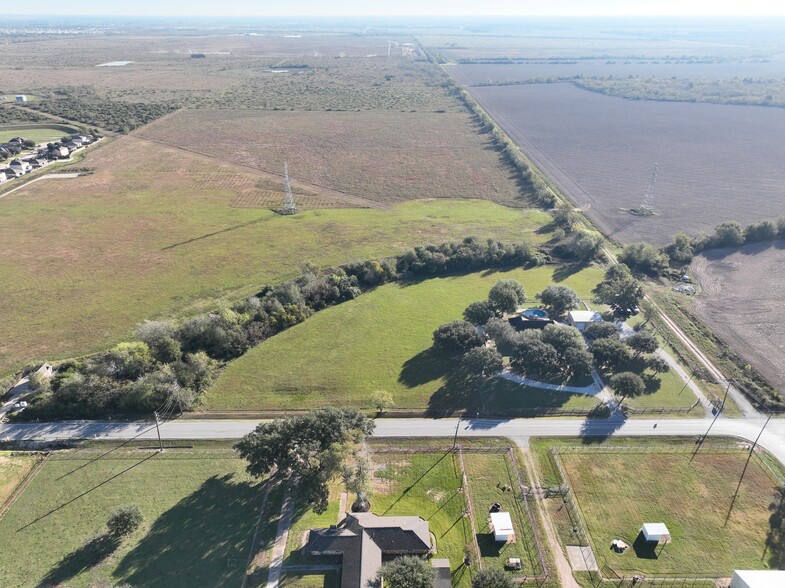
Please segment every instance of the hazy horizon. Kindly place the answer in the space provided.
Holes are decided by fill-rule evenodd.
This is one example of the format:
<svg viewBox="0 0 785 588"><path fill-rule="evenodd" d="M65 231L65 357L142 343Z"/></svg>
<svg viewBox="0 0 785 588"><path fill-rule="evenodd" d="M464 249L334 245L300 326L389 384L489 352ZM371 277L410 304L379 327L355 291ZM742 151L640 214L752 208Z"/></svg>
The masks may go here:
<svg viewBox="0 0 785 588"><path fill-rule="evenodd" d="M286 4L256 3L245 0L226 0L220 3L188 0L138 0L131 5L108 3L103 0L83 0L65 7L63 1L41 0L34 4L6 5L5 16L35 16L187 17L340 17L435 17L439 16L460 17L642 17L760 17L785 16L785 5L773 6L768 0L750 0L746 2L699 0L640 0L633 2L622 0L554 0L547 4L526 0L499 0L490 5L478 9L477 3L469 0L453 0L449 2L438 0L402 0L395 2L368 3L363 0L336 0L328 5L318 0L292 0Z"/></svg>

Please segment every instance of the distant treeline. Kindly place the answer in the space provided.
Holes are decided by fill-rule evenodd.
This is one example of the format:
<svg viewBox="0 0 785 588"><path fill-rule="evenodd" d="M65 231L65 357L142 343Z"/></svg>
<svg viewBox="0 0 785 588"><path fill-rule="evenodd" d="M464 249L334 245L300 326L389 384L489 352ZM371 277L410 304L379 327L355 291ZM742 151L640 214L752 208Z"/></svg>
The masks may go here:
<svg viewBox="0 0 785 588"><path fill-rule="evenodd" d="M499 149L506 159L519 175L522 183L539 205L545 208L553 208L558 204L558 199L554 189L550 187L544 178L536 169L523 152L493 120L477 102L472 98L470 94L451 78L446 75L442 85L452 95L458 98L477 119L482 126L483 132L490 133Z"/></svg>
<svg viewBox="0 0 785 588"><path fill-rule="evenodd" d="M570 82L583 89L607 95L639 100L690 102L785 107L785 79L759 79L748 77L717 80L628 76L624 78L606 77L588 77L578 74L571 76L551 76L522 79L489 80L475 84L473 87L523 85Z"/></svg>
<svg viewBox="0 0 785 588"><path fill-rule="evenodd" d="M543 261L542 255L529 243L507 244L492 240L483 241L470 237L460 242L416 247L396 257L352 263L325 270L307 266L298 278L273 287L266 287L257 294L231 306L181 321L149 321L139 326L136 340L122 343L111 350L85 359L63 362L52 381L34 377L32 384L37 391L28 408L18 415L22 420L99 417L114 414L148 413L154 410L185 411L198 406L203 393L212 383L225 362L243 355L249 349L277 333L303 321L315 312L355 298L371 288L392 281L470 272L496 268L536 266Z"/></svg>
<svg viewBox="0 0 785 588"><path fill-rule="evenodd" d="M697 102L785 107L785 79L759 79L750 77L716 80L698 79L643 77L618 78L583 78L573 81L577 86L595 92L632 99L664 101Z"/></svg>
<svg viewBox="0 0 785 588"><path fill-rule="evenodd" d="M25 107L94 126L125 133L153 121L176 109L175 105L164 103L127 102L107 99L100 96L89 86L70 86L47 91L38 91L37 94L42 98L38 101L25 103Z"/></svg>

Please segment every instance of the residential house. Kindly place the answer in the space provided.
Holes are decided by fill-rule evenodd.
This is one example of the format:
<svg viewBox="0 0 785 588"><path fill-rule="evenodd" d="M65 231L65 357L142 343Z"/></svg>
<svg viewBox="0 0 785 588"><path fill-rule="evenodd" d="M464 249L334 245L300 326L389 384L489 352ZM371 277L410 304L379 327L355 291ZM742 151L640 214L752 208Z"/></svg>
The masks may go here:
<svg viewBox="0 0 785 588"><path fill-rule="evenodd" d="M32 169L40 169L40 168L45 166L48 162L44 159L37 158L35 159L29 160L30 166L31 164Z"/></svg>
<svg viewBox="0 0 785 588"><path fill-rule="evenodd" d="M56 147L51 153L53 158L60 159L66 159L70 158L70 150L64 146Z"/></svg>
<svg viewBox="0 0 785 588"><path fill-rule="evenodd" d="M342 561L341 588L366 588L373 585L382 562L396 556L410 555L425 556L431 552L430 530L428 522L417 516L379 516L372 513L350 513L339 525L324 529L311 529L308 541L301 551L307 556L340 556Z"/></svg>
<svg viewBox="0 0 785 588"><path fill-rule="evenodd" d="M516 314L516 315L508 319L509 324L517 331L520 331L532 329L542 330L549 325L554 324L553 320L549 318L530 318L523 315Z"/></svg>
<svg viewBox="0 0 785 588"><path fill-rule="evenodd" d="M582 332L589 324L596 322L603 322L602 316L597 311L578 311L574 310L569 312L567 322L570 325L575 327Z"/></svg>
<svg viewBox="0 0 785 588"><path fill-rule="evenodd" d="M8 180L9 179L15 179L23 176L25 174L17 169L16 169L9 167L4 170L3 170Z"/></svg>
<svg viewBox="0 0 785 588"><path fill-rule="evenodd" d="M23 175L32 171L32 167L27 161L23 160L17 158L11 161L9 165L11 169L19 172Z"/></svg>

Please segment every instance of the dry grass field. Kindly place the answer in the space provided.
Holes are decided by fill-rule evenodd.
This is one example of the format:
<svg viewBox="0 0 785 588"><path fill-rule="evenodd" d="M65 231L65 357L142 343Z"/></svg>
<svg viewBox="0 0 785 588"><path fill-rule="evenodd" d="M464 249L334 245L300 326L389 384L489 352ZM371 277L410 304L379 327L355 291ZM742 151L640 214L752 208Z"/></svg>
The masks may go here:
<svg viewBox="0 0 785 588"><path fill-rule="evenodd" d="M325 190L295 187L295 197L305 211L291 217L282 217L266 208L282 198L280 178L129 136L118 139L90 153L78 166L92 169L92 174L73 179L39 181L0 199L0 317L0 373L11 371L28 361L58 358L100 350L129 335L133 327L144 319L199 311L216 306L221 299L234 299L256 292L264 283L275 283L295 276L305 261L328 265L395 254L415 244L461 239L470 234L509 240L549 238L533 232L548 219L542 212L513 210L485 201L436 199L405 203L382 210L355 206L375 204Z"/></svg>
<svg viewBox="0 0 785 588"><path fill-rule="evenodd" d="M511 170L503 163L486 135L479 134L466 113L324 112L290 112L203 110L183 110L145 127L135 135L275 174L282 174L284 162L288 162L291 177L301 181L383 203L422 198L480 198L520 207L529 204L511 178Z"/></svg>
<svg viewBox="0 0 785 588"><path fill-rule="evenodd" d="M623 243L644 240L660 244L668 241L678 230L690 233L707 232L722 221L733 220L745 223L781 216L782 187L785 175L781 162L785 156L785 110L745 106L634 101L594 94L565 83L540 85L470 88L472 94L523 149L608 236ZM640 218L622 210L640 206L654 162L659 164L654 216Z"/></svg>
<svg viewBox="0 0 785 588"><path fill-rule="evenodd" d="M775 388L782 389L785 385L785 346L785 309L778 294L785 286L785 243L778 241L774 247L769 244L758 244L746 246L737 251L721 250L710 251L696 258L690 268L701 287L700 294L693 299L692 309L703 322L761 373Z"/></svg>
<svg viewBox="0 0 785 588"><path fill-rule="evenodd" d="M252 36L232 34L220 29L215 35L189 34L178 31L163 31L159 34L68 37L35 37L5 45L0 60L0 73L7 82L5 89L10 92L43 93L61 87L88 86L102 98L201 107L320 110L360 110L379 109L401 111L461 110L459 105L442 91L435 82L435 68L431 64L417 62L415 56L402 57L398 48L387 58L388 41L410 42L411 35L392 36L304 33L298 37L287 37L281 30ZM95 67L112 61L132 61L121 67ZM205 58L191 58L192 53L203 53Z"/></svg>

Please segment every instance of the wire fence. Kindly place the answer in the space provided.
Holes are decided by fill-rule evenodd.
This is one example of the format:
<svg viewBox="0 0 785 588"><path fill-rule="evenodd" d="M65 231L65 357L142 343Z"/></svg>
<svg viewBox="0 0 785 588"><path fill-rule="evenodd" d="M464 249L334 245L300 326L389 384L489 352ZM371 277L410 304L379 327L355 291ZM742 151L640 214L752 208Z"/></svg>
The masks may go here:
<svg viewBox="0 0 785 588"><path fill-rule="evenodd" d="M785 490L785 476L766 457L765 451L745 441L735 443L715 443L694 446L684 445L580 446L552 447L548 454L551 462L558 476L560 485L559 495L562 499L572 528L572 536L577 544L582 547L589 547L594 555L598 553L587 527L580 505L576 499L559 454L646 454L650 453L681 454L697 453L728 454L748 454L756 460L775 483ZM707 576L694 576L659 574L655 576L647 576L642 573L629 570L621 571L614 568L604 557L601 564L595 557L598 570L590 574L592 584L610 583L619 588L635 587L716 588L723 585L724 578ZM591 569L589 558L585 550L581 550L587 568Z"/></svg>

